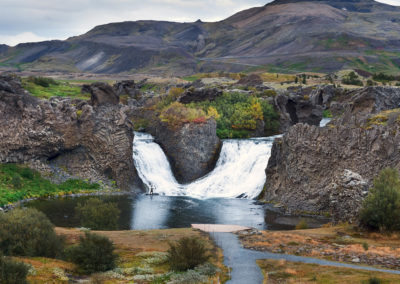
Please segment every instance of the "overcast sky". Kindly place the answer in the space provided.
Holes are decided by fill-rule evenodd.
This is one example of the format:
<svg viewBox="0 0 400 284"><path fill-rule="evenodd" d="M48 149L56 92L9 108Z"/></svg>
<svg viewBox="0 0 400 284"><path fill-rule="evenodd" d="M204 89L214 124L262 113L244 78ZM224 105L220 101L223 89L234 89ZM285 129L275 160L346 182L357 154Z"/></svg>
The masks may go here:
<svg viewBox="0 0 400 284"><path fill-rule="evenodd" d="M237 12L247 8L264 5L273 1L269 0L0 0L0 42L12 46L22 42L30 42L51 39L65 39L71 36L83 34L95 26L112 22L139 20L164 20L184 22L191 22L200 19L204 21L216 21L221 20ZM393 5L400 5L400 0L378 0Z"/></svg>

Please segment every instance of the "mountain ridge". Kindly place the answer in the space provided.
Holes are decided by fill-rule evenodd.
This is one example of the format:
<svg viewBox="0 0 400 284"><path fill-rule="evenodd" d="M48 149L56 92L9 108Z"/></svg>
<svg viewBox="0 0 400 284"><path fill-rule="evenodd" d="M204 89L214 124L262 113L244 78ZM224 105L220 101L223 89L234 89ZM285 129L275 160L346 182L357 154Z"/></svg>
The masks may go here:
<svg viewBox="0 0 400 284"><path fill-rule="evenodd" d="M332 72L349 67L364 69L371 72L385 70L392 72L400 71L400 8L368 0L338 0L334 1L314 0L277 0L264 6L247 9L218 22L204 22L180 23L164 21L130 21L100 25L81 35L70 38L64 41L51 41L22 44L15 47L0 48L0 66L16 66L23 70L76 72L107 73L120 73L151 72L167 74L189 74L197 72L221 71L245 71L251 69L263 69L295 71Z"/></svg>

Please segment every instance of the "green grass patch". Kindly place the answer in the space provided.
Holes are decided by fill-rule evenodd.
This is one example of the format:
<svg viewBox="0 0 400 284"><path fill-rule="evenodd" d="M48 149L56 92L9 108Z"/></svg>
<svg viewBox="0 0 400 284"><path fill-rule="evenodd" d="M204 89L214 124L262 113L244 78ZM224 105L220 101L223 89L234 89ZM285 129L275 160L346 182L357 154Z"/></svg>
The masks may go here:
<svg viewBox="0 0 400 284"><path fill-rule="evenodd" d="M34 96L43 99L48 99L52 97L66 97L75 98L79 99L86 100L90 99L90 94L81 94L81 87L77 85L71 84L69 82L38 77L31 77L27 78L22 78L22 86Z"/></svg>
<svg viewBox="0 0 400 284"><path fill-rule="evenodd" d="M0 164L0 206L2 206L29 198L35 198L59 195L63 195L81 192L93 192L100 189L100 185L96 183L89 183L81 180L71 179L59 184L55 184L43 178L39 173L24 166L13 164Z"/></svg>

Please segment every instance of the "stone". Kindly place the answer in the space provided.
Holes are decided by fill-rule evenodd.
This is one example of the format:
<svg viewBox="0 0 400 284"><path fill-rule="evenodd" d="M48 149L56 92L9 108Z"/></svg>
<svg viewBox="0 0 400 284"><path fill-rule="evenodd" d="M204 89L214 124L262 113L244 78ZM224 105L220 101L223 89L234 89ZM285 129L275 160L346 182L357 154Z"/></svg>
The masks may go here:
<svg viewBox="0 0 400 284"><path fill-rule="evenodd" d="M91 100L90 101L92 106L109 105L118 105L119 103L119 97L111 86L105 83L97 82L85 87L85 90L90 92L91 96Z"/></svg>
<svg viewBox="0 0 400 284"><path fill-rule="evenodd" d="M214 101L217 97L222 95L223 91L217 88L189 88L182 94L178 100L180 102L184 104L188 104L194 102L199 102L208 100L209 101Z"/></svg>

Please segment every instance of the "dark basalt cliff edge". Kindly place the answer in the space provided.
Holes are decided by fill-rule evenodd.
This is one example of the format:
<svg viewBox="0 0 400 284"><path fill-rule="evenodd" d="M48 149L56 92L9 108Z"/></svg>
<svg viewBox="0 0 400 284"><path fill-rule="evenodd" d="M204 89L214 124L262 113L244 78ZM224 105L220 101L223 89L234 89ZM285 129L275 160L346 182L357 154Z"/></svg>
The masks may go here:
<svg viewBox="0 0 400 284"><path fill-rule="evenodd" d="M264 200L279 202L290 212L330 212L334 221L350 221L355 219L374 177L385 167L400 168L400 135L399 110L394 110L381 114L384 118L377 120L377 112L398 108L400 101L400 88L366 88L348 93L349 97L348 102L343 102L340 109L345 113L325 128L301 124L294 125L282 138L276 140L273 146L270 160L266 171L267 179Z"/></svg>
<svg viewBox="0 0 400 284"><path fill-rule="evenodd" d="M155 141L163 148L169 160L176 179L181 183L187 183L195 180L209 173L214 167L218 158L222 143L216 134L216 123L214 119L210 119L205 123L186 123L174 130L163 123L156 123L147 130L155 137Z"/></svg>
<svg viewBox="0 0 400 284"><path fill-rule="evenodd" d="M31 96L21 88L19 80L15 78L2 76L0 80L0 163L26 163L44 173L51 174L61 170L66 171L68 175L94 181L114 179L118 187L125 189L130 189L139 181L133 165L132 154L133 128L122 107L116 104L101 104L95 107L84 101L61 98L53 98L49 100L40 100Z"/></svg>

